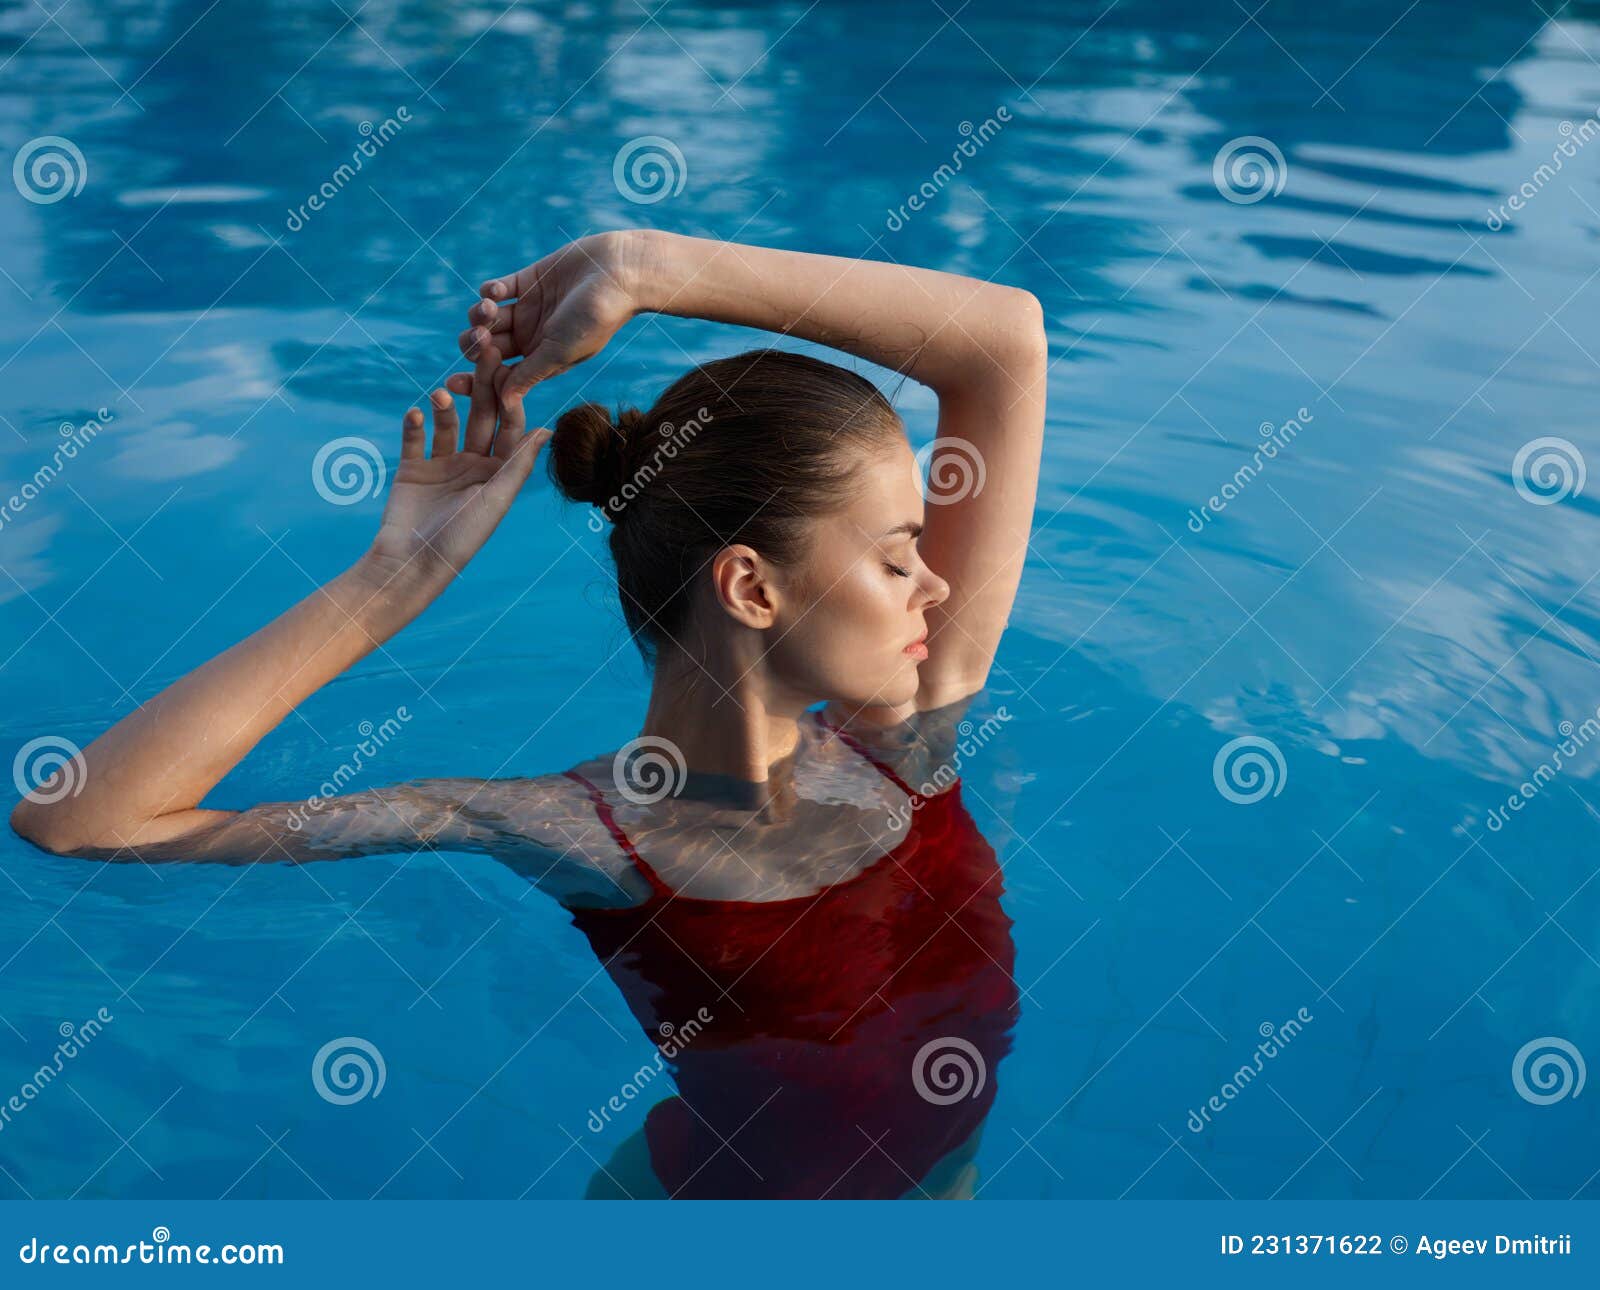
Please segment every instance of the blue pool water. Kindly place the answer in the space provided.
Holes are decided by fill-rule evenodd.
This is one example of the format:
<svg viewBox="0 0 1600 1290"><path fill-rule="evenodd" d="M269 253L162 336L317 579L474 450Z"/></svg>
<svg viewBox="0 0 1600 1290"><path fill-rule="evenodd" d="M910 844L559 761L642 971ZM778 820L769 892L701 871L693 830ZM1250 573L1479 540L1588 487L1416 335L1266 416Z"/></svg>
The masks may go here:
<svg viewBox="0 0 1600 1290"><path fill-rule="evenodd" d="M0 493L11 494L103 407L107 425L0 529L0 751L45 734L86 744L108 721L267 620L362 549L381 503L329 506L310 484L316 450L343 434L391 443L401 411L455 366L454 337L476 284L588 231L633 225L927 265L1026 286L1045 304L1052 360L1043 480L1027 572L989 696L1014 718L965 772L968 805L1004 863L1022 1012L977 1161L981 1197L1594 1197L1600 1100L1592 1089L1543 1104L1521 1096L1512 1063L1527 1042L1554 1037L1600 1061L1600 744L1581 746L1497 828L1490 816L1597 707L1596 482L1549 505L1515 486L1518 450L1554 437L1600 468L1594 413L1600 225L1600 4L1465 3L1122 3L537 5L68 3L53 22L34 3L0 5L0 140L6 160L41 135L70 139L88 168L81 192L46 203L0 188ZM109 866L47 856L0 837L0 1102L55 1057L63 1024L113 1019L0 1128L0 1196L573 1196L643 1117L644 1099L597 1134L585 1122L653 1053L567 916L494 863L448 855L255 868ZM465 578L415 626L303 706L216 791L221 806L303 797L401 704L413 715L360 782L557 770L634 736L647 688L616 612L598 538L537 479ZM603 357L537 393L549 416L581 396L642 401L688 364L750 345L750 332L648 319ZM362 1036L384 1057L382 1094L335 1106L314 1091L313 1056L336 1037ZM613 181L618 150L650 134L682 151L683 191L638 203ZM1242 805L1218 791L1213 761L1238 737L1271 741L1277 794ZM320 209L290 217L401 108L409 118ZM1261 196L1217 154L1251 135L1279 150ZM917 443L932 436L932 397L907 385L896 398ZM1286 443L1235 491L1230 482L1270 436ZM1294 1020L1291 1039L1254 1069L1265 1028Z"/></svg>

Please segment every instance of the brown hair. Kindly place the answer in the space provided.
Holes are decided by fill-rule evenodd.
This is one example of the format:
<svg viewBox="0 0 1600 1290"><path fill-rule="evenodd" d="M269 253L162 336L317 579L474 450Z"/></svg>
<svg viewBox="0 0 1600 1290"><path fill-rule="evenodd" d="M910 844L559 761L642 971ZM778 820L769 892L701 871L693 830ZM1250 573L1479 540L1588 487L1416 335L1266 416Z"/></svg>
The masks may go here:
<svg viewBox="0 0 1600 1290"><path fill-rule="evenodd" d="M679 642L688 624L693 581L719 549L736 542L748 545L778 566L794 566L805 556L811 521L847 502L859 458L904 432L900 420L876 386L856 373L807 355L764 348L706 363L677 378L647 412L625 407L614 418L599 403L584 403L558 417L549 451L550 478L567 498L592 504L613 524L609 539L625 621L647 663L653 663L661 646Z"/></svg>

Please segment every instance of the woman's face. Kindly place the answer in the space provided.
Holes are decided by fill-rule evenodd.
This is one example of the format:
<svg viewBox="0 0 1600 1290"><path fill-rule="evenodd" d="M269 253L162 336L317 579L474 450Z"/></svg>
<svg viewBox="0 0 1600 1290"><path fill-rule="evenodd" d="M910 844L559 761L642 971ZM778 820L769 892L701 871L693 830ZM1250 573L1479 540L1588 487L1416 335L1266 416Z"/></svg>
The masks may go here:
<svg viewBox="0 0 1600 1290"><path fill-rule="evenodd" d="M922 561L917 545L924 514L921 481L909 443L901 436L863 461L856 495L846 507L817 520L807 561L785 579L789 589L770 634L767 658L779 679L799 693L859 705L898 705L914 700L918 687L918 665L926 656L926 610L946 599L950 586Z"/></svg>

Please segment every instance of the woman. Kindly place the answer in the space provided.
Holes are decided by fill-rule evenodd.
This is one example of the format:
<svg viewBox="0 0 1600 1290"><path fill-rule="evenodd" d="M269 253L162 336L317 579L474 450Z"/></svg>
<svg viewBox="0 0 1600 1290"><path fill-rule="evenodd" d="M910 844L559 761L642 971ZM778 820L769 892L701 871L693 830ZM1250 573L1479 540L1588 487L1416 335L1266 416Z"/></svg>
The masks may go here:
<svg viewBox="0 0 1600 1290"><path fill-rule="evenodd" d="M50 851L110 860L305 861L421 849L485 852L567 905L671 1068L678 1087L604 1170L592 1194L862 1196L950 1194L971 1183L970 1161L1016 1011L1011 942L994 858L949 783L963 711L984 683L1020 579L1037 483L1047 359L1039 305L1028 293L938 272L633 231L587 237L482 290L460 344L475 366L434 393L431 453L418 408L404 416L400 459L375 542L349 569L250 637L170 686L88 746L77 794L32 793L11 815L16 831ZM223 812L201 800L294 707L418 616L490 537L548 441L555 483L608 520L624 616L655 673L640 738L618 752L536 780L425 780L328 799L309 809L286 803ZM739 324L815 340L914 377L938 393L940 449L960 454L965 486L926 508L902 423L869 381L815 358L765 349L706 364L678 379L646 413L581 406L560 416L553 431L525 428L524 395L534 384L596 354L630 319L644 311ZM463 428L450 391L470 399Z"/></svg>

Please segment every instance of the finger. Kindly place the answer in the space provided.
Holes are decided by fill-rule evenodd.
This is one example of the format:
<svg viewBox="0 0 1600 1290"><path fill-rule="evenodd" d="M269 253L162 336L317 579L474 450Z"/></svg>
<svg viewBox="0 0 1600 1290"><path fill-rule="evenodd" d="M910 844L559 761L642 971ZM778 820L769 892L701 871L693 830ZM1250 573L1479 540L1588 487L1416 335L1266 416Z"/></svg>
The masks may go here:
<svg viewBox="0 0 1600 1290"><path fill-rule="evenodd" d="M446 379L445 386L451 393L457 396L470 398L474 390L474 374L469 372L459 372L453 374ZM503 363L502 365L513 371L527 360L519 360L516 364Z"/></svg>
<svg viewBox="0 0 1600 1290"><path fill-rule="evenodd" d="M457 338L458 348L465 358L476 360L477 338L487 329L504 355L517 352L513 336L509 329L509 323L502 320L487 328L482 325L475 325L459 333Z"/></svg>
<svg viewBox="0 0 1600 1290"><path fill-rule="evenodd" d="M507 388L510 392L521 395L538 383L567 370L574 363L552 346L540 344L525 358L510 368L510 375L507 379Z"/></svg>
<svg viewBox="0 0 1600 1290"><path fill-rule="evenodd" d="M451 455L457 450L459 422L458 414L448 391L442 388L434 391L430 398L433 414L434 431L432 445L432 456L439 457Z"/></svg>
<svg viewBox="0 0 1600 1290"><path fill-rule="evenodd" d="M404 414L402 426L401 461L419 459L424 456L424 418L420 409L413 407Z"/></svg>
<svg viewBox="0 0 1600 1290"><path fill-rule="evenodd" d="M495 374L494 385L499 407L499 425L494 441L492 455L499 458L509 458L525 437L525 417L522 395L508 391L508 376L513 369L502 365Z"/></svg>
<svg viewBox="0 0 1600 1290"><path fill-rule="evenodd" d="M563 247L526 266L509 275L488 279L480 287L480 294L483 298L503 303L508 299L524 295L534 288L541 276L552 272L570 252L570 247Z"/></svg>
<svg viewBox="0 0 1600 1290"><path fill-rule="evenodd" d="M507 503L523 485L529 476L539 453L552 436L550 428L540 427L522 436L501 467L486 485L486 491L507 493Z"/></svg>
<svg viewBox="0 0 1600 1290"><path fill-rule="evenodd" d="M469 406L463 449L469 453L486 454L493 439L498 409L494 385L494 373L500 365L499 350L480 331L477 364L474 372L473 393Z"/></svg>
<svg viewBox="0 0 1600 1290"><path fill-rule="evenodd" d="M490 300L481 300L468 309L469 323L475 326L487 327L492 333L497 334L513 330L516 306L515 302L501 306Z"/></svg>
<svg viewBox="0 0 1600 1290"><path fill-rule="evenodd" d="M485 299L499 301L518 296L534 281L536 266L529 265L509 276L487 280L480 287L480 296Z"/></svg>

